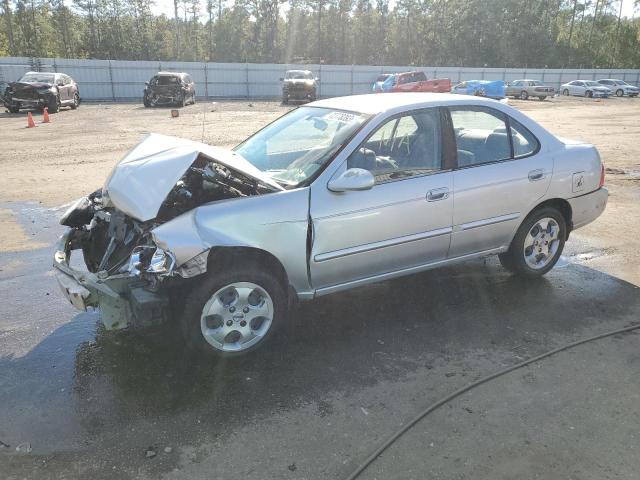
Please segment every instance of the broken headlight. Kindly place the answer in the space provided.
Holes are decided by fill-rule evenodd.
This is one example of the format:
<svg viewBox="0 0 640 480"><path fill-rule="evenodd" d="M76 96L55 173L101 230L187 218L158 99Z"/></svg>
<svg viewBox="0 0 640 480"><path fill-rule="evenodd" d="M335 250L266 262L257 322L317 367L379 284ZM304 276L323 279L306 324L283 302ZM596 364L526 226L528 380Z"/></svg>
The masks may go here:
<svg viewBox="0 0 640 480"><path fill-rule="evenodd" d="M148 273L163 276L168 276L172 274L175 266L175 256L170 252L166 251L154 246L139 246L134 248L130 258L128 270L131 276L136 276L142 273Z"/></svg>

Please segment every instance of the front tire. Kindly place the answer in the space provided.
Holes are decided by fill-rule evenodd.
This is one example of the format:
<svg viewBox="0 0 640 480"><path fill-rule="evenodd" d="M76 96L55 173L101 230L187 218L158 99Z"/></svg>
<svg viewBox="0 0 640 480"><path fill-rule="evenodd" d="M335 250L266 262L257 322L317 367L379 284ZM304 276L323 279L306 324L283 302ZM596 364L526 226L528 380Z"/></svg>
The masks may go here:
<svg viewBox="0 0 640 480"><path fill-rule="evenodd" d="M519 96L521 100L527 100L529 96L528 92L523 90L522 92L521 90L520 96Z"/></svg>
<svg viewBox="0 0 640 480"><path fill-rule="evenodd" d="M277 278L266 270L254 265L246 264L230 264L228 268L208 274L198 287L188 294L181 320L181 327L186 346L193 353L226 357L240 356L250 352L264 345L282 323L286 314L287 304L285 290Z"/></svg>
<svg viewBox="0 0 640 480"><path fill-rule="evenodd" d="M618 89L616 92L616 96L619 97L623 97L624 95L624 91L622 89Z"/></svg>
<svg viewBox="0 0 640 480"><path fill-rule="evenodd" d="M20 107L7 107L9 111L9 112L14 114L19 113Z"/></svg>
<svg viewBox="0 0 640 480"><path fill-rule="evenodd" d="M564 89L563 91L563 95L565 96L569 96L569 91L568 89Z"/></svg>
<svg viewBox="0 0 640 480"><path fill-rule="evenodd" d="M512 242L508 251L499 255L499 259L504 268L518 275L530 278L540 277L552 269L558 260L563 250L566 237L566 220L560 211L552 207L545 207L534 211L527 217L519 228Z"/></svg>
<svg viewBox="0 0 640 480"><path fill-rule="evenodd" d="M56 95L53 100L53 101L48 104L47 105L49 114L50 113L57 113L59 110L61 105L61 101L59 95Z"/></svg>
<svg viewBox="0 0 640 480"><path fill-rule="evenodd" d="M588 90L585 93L585 97L590 98L594 97L593 96L593 92Z"/></svg>
<svg viewBox="0 0 640 480"><path fill-rule="evenodd" d="M537 97L539 98L539 101L543 101L548 97L544 96Z"/></svg>

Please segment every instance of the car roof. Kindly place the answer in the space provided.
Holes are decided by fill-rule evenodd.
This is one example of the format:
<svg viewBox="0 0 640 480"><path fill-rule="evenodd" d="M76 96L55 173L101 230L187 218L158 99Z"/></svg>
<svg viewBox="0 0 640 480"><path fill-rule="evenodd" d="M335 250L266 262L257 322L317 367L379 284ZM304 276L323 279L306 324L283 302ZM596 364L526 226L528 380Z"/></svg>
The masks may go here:
<svg viewBox="0 0 640 480"><path fill-rule="evenodd" d="M187 74L183 72L176 72L163 71L156 73L155 76L182 76Z"/></svg>
<svg viewBox="0 0 640 480"><path fill-rule="evenodd" d="M600 81L604 80L618 82L623 80L620 79L607 78L603 79L600 79L596 81Z"/></svg>
<svg viewBox="0 0 640 480"><path fill-rule="evenodd" d="M431 106L472 104L479 105L495 106L497 102L495 100L474 96L440 93L405 92L407 93L385 93L358 95L329 98L310 103L309 106L351 111L366 114L377 114L394 110L406 110L412 107L418 108Z"/></svg>
<svg viewBox="0 0 640 480"><path fill-rule="evenodd" d="M313 73L309 70L306 70L295 69L291 70L287 70L286 73L298 72L301 73Z"/></svg>

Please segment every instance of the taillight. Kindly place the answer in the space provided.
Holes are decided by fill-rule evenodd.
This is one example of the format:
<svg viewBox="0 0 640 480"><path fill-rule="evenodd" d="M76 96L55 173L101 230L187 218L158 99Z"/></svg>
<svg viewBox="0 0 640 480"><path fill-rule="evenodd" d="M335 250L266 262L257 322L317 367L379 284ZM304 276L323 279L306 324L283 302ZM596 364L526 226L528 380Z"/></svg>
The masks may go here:
<svg viewBox="0 0 640 480"><path fill-rule="evenodd" d="M605 182L605 169L604 164L601 164L601 172L599 184L599 188L603 187Z"/></svg>

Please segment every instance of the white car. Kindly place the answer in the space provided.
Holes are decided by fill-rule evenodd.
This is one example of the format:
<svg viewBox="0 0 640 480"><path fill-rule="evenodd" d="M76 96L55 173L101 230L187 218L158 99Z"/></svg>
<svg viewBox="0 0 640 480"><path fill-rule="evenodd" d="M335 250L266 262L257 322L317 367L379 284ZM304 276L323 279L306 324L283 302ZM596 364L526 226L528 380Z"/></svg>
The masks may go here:
<svg viewBox="0 0 640 480"><path fill-rule="evenodd" d="M622 80L616 79L602 79L597 81L598 83L610 89L616 96L621 97L627 95L633 97L637 96L640 92L640 88L633 85L629 84Z"/></svg>
<svg viewBox="0 0 640 480"><path fill-rule="evenodd" d="M564 96L579 96L599 98L607 98L613 93L610 89L602 85L595 81L589 80L575 80L561 85L560 90Z"/></svg>
<svg viewBox="0 0 640 480"><path fill-rule="evenodd" d="M149 135L116 166L102 189L80 200L60 221L68 227L55 253L54 264L63 293L77 308L99 307L106 329L149 327L165 321L179 320L187 346L228 357L258 348L283 321L289 304L474 258L497 254L506 269L528 278L541 276L554 267L571 232L598 218L607 203L603 164L595 147L582 142L557 138L518 110L487 98L435 93L398 93L391 95L361 95L323 100L292 110L243 142L232 151L161 135ZM72 252L82 252L87 269L77 269L69 261Z"/></svg>

